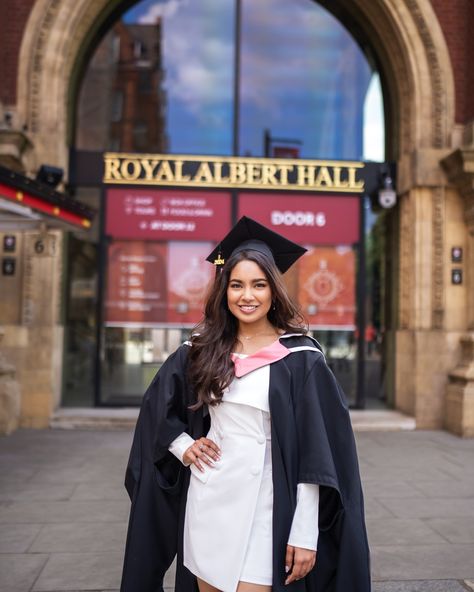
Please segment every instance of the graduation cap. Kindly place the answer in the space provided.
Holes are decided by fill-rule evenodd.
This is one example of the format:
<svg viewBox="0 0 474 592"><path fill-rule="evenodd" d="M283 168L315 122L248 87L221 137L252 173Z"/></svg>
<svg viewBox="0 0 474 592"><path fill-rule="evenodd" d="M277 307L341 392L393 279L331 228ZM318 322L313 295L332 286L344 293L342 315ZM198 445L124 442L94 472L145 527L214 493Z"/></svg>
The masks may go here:
<svg viewBox="0 0 474 592"><path fill-rule="evenodd" d="M261 252L274 261L281 273L287 271L291 265L308 250L280 235L248 217L243 216L206 259L217 266L222 266L230 256L236 253L246 250L255 250Z"/></svg>

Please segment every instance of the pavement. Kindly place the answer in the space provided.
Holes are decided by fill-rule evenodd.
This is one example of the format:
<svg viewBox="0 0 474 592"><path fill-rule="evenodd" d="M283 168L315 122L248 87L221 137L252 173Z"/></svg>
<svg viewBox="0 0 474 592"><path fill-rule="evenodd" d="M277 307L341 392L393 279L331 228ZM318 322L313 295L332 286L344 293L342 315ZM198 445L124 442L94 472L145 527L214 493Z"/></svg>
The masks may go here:
<svg viewBox="0 0 474 592"><path fill-rule="evenodd" d="M7 437L0 438L0 592L47 592L118 591L129 504L122 482L132 437L131 429L101 430L20 430ZM441 431L369 431L356 433L366 504L366 511L371 551L374 592L465 592L474 590L474 440L464 440ZM173 591L173 578L171 572L167 578L167 591Z"/></svg>

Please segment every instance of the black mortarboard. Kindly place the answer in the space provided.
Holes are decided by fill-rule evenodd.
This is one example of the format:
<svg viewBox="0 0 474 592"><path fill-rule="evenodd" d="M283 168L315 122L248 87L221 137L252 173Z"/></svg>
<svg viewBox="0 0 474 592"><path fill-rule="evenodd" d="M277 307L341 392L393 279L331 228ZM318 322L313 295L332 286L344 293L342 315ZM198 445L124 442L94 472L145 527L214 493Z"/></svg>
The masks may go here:
<svg viewBox="0 0 474 592"><path fill-rule="evenodd" d="M245 250L255 250L263 253L274 260L279 270L283 273L288 270L291 265L306 252L306 249L278 234L250 218L243 216L206 259L216 265L223 265L228 258L233 254Z"/></svg>

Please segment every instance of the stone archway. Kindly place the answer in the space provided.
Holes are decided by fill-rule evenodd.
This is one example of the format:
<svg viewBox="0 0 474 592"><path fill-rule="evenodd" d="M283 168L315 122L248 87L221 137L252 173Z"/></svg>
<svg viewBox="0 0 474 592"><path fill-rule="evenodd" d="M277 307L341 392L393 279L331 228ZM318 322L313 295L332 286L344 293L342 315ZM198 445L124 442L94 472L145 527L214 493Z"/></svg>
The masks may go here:
<svg viewBox="0 0 474 592"><path fill-rule="evenodd" d="M340 0L322 1L359 39L369 40L383 76L392 140L388 153L398 162L398 190L400 198L398 243L394 242L398 262L396 307L398 320L394 340L396 406L415 416L422 427L439 427L442 423L445 387L448 371L455 363L456 347L443 347L459 338L461 332L449 332L445 325L446 266L445 259L446 244L445 213L447 187L439 161L452 149L454 130L454 86L452 69L446 43L429 0ZM18 81L18 119L28 126L36 157L33 167L41 161L68 168L67 124L71 85L85 46L91 42L94 34L113 12L130 3L123 0L37 0L28 21L21 49ZM441 334L443 355L428 361ZM440 379L435 385L429 373L433 363L438 365Z"/></svg>
<svg viewBox="0 0 474 592"><path fill-rule="evenodd" d="M340 0L334 9L334 2L328 2L328 8L347 23L349 17L371 42L384 72L388 92L394 99L392 119L398 129L397 158L402 159L405 154L422 149L442 149L450 146L454 119L454 85L447 47L429 0ZM116 0L38 0L35 4L27 24L20 53L18 83L18 108L20 120L27 125L37 152L50 161L63 166L67 164L66 133L70 82L85 45L90 42L91 31L97 30L110 14L127 2ZM51 137L60 140L51 143Z"/></svg>

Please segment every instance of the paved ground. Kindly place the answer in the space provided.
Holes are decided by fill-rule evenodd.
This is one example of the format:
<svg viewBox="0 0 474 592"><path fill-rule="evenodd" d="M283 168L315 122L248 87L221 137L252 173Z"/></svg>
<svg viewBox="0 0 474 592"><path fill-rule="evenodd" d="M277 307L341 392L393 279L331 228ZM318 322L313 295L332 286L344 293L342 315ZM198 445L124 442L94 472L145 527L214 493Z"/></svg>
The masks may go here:
<svg viewBox="0 0 474 592"><path fill-rule="evenodd" d="M131 431L20 431L0 440L0 592L51 592L118 591L129 502L122 486L124 468L131 440ZM368 432L357 435L366 500L367 518L372 555L374 592L463 592L474 589L474 440L462 440L443 432Z"/></svg>

